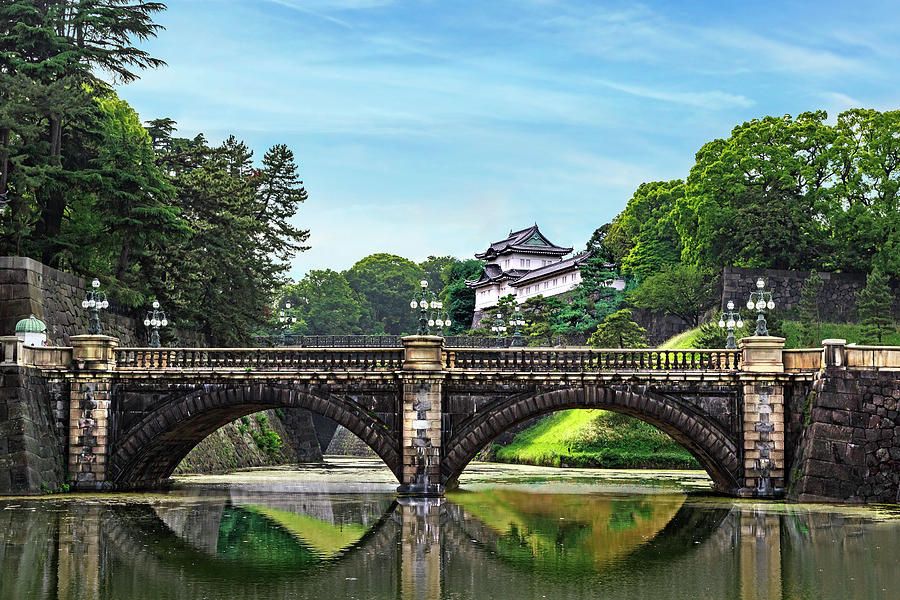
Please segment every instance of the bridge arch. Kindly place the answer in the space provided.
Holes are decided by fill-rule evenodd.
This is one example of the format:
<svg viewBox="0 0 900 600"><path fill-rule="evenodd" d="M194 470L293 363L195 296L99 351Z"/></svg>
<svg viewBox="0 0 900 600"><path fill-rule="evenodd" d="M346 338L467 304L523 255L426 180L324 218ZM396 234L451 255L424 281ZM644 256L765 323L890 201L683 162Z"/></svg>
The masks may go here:
<svg viewBox="0 0 900 600"><path fill-rule="evenodd" d="M677 401L641 386L595 386L585 385L543 392L512 395L469 419L444 443L445 453L441 466L441 476L447 488L454 487L464 468L492 440L515 425L536 417L560 410L579 408L597 408L630 415L651 424L671 436L696 458L712 479L715 487L722 492L735 493L741 486L741 449L722 427L710 418Z"/></svg>
<svg viewBox="0 0 900 600"><path fill-rule="evenodd" d="M302 408L331 419L351 431L376 453L399 479L401 464L399 445L386 424L351 399L309 390L304 385L255 384L214 388L205 386L165 402L144 417L114 442L108 466L108 480L118 489L139 489L156 487L171 476L177 466L196 444L221 427L243 416L271 408Z"/></svg>

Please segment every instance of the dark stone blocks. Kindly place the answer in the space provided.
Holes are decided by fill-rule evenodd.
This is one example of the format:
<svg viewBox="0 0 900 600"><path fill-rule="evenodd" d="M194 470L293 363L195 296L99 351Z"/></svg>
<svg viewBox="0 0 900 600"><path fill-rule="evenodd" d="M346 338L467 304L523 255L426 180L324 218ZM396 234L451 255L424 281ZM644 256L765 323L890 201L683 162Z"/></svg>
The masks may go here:
<svg viewBox="0 0 900 600"><path fill-rule="evenodd" d="M42 486L57 490L64 482L66 464L65 445L57 430L57 418L53 410L56 403L51 400L51 388L62 387L46 378L36 369L13 366L0 367L0 449L0 493L42 493Z"/></svg>
<svg viewBox="0 0 900 600"><path fill-rule="evenodd" d="M900 435L894 401L900 394L900 374L888 371L861 371L828 369L816 384L817 392L811 415L811 424L803 430L796 448L789 486L790 497L798 499L812 498L862 502L899 502L900 497Z"/></svg>

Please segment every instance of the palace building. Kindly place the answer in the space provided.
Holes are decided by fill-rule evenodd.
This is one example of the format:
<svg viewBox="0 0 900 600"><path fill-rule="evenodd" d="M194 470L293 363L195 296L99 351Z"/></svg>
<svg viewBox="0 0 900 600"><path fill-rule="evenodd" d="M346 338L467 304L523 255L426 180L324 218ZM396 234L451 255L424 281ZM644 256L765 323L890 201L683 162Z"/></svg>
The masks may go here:
<svg viewBox="0 0 900 600"><path fill-rule="evenodd" d="M519 304L530 298L540 295L547 297L559 295L568 292L581 282L580 267L592 256L587 252L564 259L574 249L555 245L546 238L536 224L531 227L517 231L511 231L507 238L491 244L485 252L476 254L475 257L486 262L480 278L465 283L476 291L475 306L476 311L496 306L501 297L513 294ZM617 279L612 282L612 287L624 290L625 280Z"/></svg>

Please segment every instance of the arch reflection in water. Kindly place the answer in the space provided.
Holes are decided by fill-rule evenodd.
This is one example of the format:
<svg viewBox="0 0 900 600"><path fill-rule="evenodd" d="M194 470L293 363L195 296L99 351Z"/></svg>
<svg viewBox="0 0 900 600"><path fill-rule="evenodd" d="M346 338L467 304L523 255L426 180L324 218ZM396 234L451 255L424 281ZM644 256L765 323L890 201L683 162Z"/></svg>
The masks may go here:
<svg viewBox="0 0 900 600"><path fill-rule="evenodd" d="M422 598L455 597L518 598L546 595L555 598L859 598L886 598L900 583L895 557L900 551L900 520L874 521L871 513L687 498L683 495L547 494L500 489L451 495L450 499L395 501L390 495L290 495L238 493L132 503L0 501L0 598L99 598L103 599L321 597Z"/></svg>

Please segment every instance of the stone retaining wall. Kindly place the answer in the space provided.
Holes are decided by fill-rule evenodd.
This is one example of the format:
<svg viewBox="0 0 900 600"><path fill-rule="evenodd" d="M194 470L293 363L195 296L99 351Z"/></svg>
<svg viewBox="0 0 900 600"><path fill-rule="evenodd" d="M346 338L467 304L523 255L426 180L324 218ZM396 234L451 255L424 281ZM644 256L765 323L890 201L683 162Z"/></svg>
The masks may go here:
<svg viewBox="0 0 900 600"><path fill-rule="evenodd" d="M15 366L1 366L0 371L0 450L0 490L4 493L36 494L59 490L65 482L66 430L65 425L68 415L67 394L60 383L50 383L43 377L38 369Z"/></svg>
<svg viewBox="0 0 900 600"><path fill-rule="evenodd" d="M339 424L328 446L324 453L328 455L338 455L364 457L377 457L376 453L360 439L347 429Z"/></svg>
<svg viewBox="0 0 900 600"><path fill-rule="evenodd" d="M54 269L32 259L24 257L0 257L0 335L13 335L16 322L32 314L46 323L49 345L70 346L70 336L87 332L89 313L80 306L90 282L73 274ZM146 327L133 315L117 314L110 311L100 311L100 319L104 334L119 338L121 346L146 346ZM195 347L207 345L202 335L190 330L170 328L166 333L175 336L171 346ZM111 296L110 301L115 303L115 298Z"/></svg>
<svg viewBox="0 0 900 600"><path fill-rule="evenodd" d="M723 311L728 300L732 300L740 307L745 305L751 291L755 291L755 281L762 276L767 282L766 289L772 291L778 312L790 311L797 308L800 302L803 282L808 278L810 272L802 271L724 267L722 275L722 307ZM866 282L866 275L862 273L840 273L818 272L825 283L819 296L819 307L823 320L833 322L855 322L857 318L857 293L864 289ZM895 284L893 290L894 301L893 310L895 317L900 318L900 287Z"/></svg>
<svg viewBox="0 0 900 600"><path fill-rule="evenodd" d="M900 378L897 371L860 370L836 368L828 368L814 385L807 399L804 415L805 425L791 470L791 484L787 493L791 499L863 502L881 502L900 503Z"/></svg>
<svg viewBox="0 0 900 600"><path fill-rule="evenodd" d="M320 462L322 458L310 419L307 427L302 426L305 420L302 414L293 415L290 420L286 415L284 420L292 425L284 424L275 410L268 410L248 416L246 426L241 419L221 427L198 444L185 458L176 470L176 474L213 473L223 473L238 469L298 463ZM254 433L259 433L258 415L267 415L267 427L279 435L282 441L282 447L276 452L265 452L258 447L253 438ZM287 409L285 413L306 413L308 421L309 412L295 409Z"/></svg>

